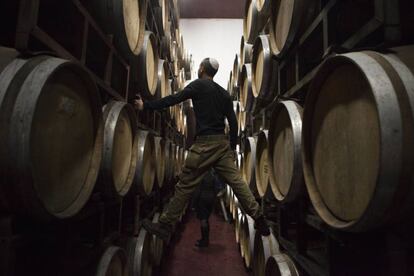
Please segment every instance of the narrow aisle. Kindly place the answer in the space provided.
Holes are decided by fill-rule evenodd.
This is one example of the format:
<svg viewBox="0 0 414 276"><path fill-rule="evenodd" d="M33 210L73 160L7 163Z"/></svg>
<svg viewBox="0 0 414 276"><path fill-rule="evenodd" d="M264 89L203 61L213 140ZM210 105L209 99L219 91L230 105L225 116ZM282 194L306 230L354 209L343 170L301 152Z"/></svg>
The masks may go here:
<svg viewBox="0 0 414 276"><path fill-rule="evenodd" d="M206 249L199 249L193 245L200 237L199 221L196 218L194 213L190 211L185 224L180 226L182 229L176 238L175 245L169 249L164 259L161 276L189 276L193 275L202 276L213 276L217 275L226 276L240 276L249 275L244 266L238 249L238 245L235 240L234 226L224 222L222 218L218 215L213 213L210 219L210 246Z"/></svg>

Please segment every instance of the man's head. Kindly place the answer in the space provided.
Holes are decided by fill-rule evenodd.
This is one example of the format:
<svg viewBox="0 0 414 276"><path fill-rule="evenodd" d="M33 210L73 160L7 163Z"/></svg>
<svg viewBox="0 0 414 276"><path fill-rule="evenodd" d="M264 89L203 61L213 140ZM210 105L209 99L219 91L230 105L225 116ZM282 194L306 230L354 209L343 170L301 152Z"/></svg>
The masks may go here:
<svg viewBox="0 0 414 276"><path fill-rule="evenodd" d="M213 78L216 74L219 68L219 64L217 60L212 58L205 58L200 64L200 66L198 72L198 77L200 78L204 78L202 77L206 76L210 78Z"/></svg>

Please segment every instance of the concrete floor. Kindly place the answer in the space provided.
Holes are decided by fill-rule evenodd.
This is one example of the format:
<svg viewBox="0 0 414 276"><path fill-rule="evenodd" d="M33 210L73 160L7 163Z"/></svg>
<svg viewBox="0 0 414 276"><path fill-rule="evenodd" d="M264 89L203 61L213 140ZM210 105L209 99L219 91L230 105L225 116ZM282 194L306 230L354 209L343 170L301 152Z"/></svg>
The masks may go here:
<svg viewBox="0 0 414 276"><path fill-rule="evenodd" d="M249 275L244 266L238 249L238 245L235 240L234 226L224 222L223 218L217 214L213 214L210 219L210 246L205 249L199 249L194 246L195 242L200 238L199 222L196 218L193 212L189 211L190 212L185 219L178 230L173 243L169 248L165 255L160 275L165 276L190 276L194 275L201 276L213 276L217 275L224 276L240 276Z"/></svg>

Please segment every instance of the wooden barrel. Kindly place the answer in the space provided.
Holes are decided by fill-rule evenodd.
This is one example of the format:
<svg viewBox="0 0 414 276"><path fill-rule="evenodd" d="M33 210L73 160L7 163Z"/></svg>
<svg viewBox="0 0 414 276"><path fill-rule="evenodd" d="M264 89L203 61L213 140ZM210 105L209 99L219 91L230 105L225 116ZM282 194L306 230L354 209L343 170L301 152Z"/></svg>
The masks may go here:
<svg viewBox="0 0 414 276"><path fill-rule="evenodd" d="M261 274L263 275L268 276L298 276L300 275L294 263L290 257L286 254L280 253L281 254L276 254L270 257L266 262L265 274Z"/></svg>
<svg viewBox="0 0 414 276"><path fill-rule="evenodd" d="M230 71L230 74L227 86L227 91L231 96L233 93L233 71Z"/></svg>
<svg viewBox="0 0 414 276"><path fill-rule="evenodd" d="M185 78L187 80L191 80L192 76L191 78L192 68L192 64L193 60L192 59L192 55L191 55L187 52L185 55L184 60Z"/></svg>
<svg viewBox="0 0 414 276"><path fill-rule="evenodd" d="M16 58L16 53L0 49L0 60L4 68L0 74L0 123L2 131L0 138L0 177L3 183L0 188L7 202L3 204L9 211L27 214L40 218L68 218L78 213L88 200L95 184L102 156L103 128L100 97L96 86L89 74L76 64L59 58L40 56L29 59Z"/></svg>
<svg viewBox="0 0 414 276"><path fill-rule="evenodd" d="M130 59L140 54L144 42L145 26L147 11L147 0L125 0L121 1L113 0L87 0L82 2L91 14L92 14L106 33L113 35L114 44L122 53L124 57Z"/></svg>
<svg viewBox="0 0 414 276"><path fill-rule="evenodd" d="M164 33L168 33L170 36L170 24L171 24L169 20L169 4L168 0L159 0L159 3L161 7L162 11L161 16L162 14L162 27L164 31Z"/></svg>
<svg viewBox="0 0 414 276"><path fill-rule="evenodd" d="M317 1L299 0L281 0L277 1L271 1L270 28L270 44L273 54L279 57L283 57L292 46L296 43L300 36L312 21L317 13Z"/></svg>
<svg viewBox="0 0 414 276"><path fill-rule="evenodd" d="M128 276L128 270L127 257L125 252L121 247L111 246L106 249L99 262L95 275L98 276Z"/></svg>
<svg viewBox="0 0 414 276"><path fill-rule="evenodd" d="M227 207L230 212L230 208L231 194L231 189L229 185L226 185L225 199L226 209Z"/></svg>
<svg viewBox="0 0 414 276"><path fill-rule="evenodd" d="M263 130L258 134L256 153L256 157L255 164L256 162L255 171L256 183L257 191L260 197L263 197L266 193L269 182L269 174L268 151L268 130Z"/></svg>
<svg viewBox="0 0 414 276"><path fill-rule="evenodd" d="M157 238L154 234L152 237L152 247L151 251L152 257L152 264L157 267L159 267L161 264L164 248L164 241L159 238ZM155 223L158 223L159 221L160 213L155 213L152 221Z"/></svg>
<svg viewBox="0 0 414 276"><path fill-rule="evenodd" d="M242 216L240 217L239 224L239 229L238 233L239 239L239 248L240 254L242 258L244 264L245 250L245 234L242 227L243 224L246 219L246 215L242 212L241 211Z"/></svg>
<svg viewBox="0 0 414 276"><path fill-rule="evenodd" d="M242 230L241 226L242 224L245 219L245 215L241 209L237 206L236 209L236 215L234 220L235 222L235 232L236 242L240 244L241 242L241 232Z"/></svg>
<svg viewBox="0 0 414 276"><path fill-rule="evenodd" d="M255 138L251 137L248 137L245 141L244 147L243 170L243 177L247 184L250 188L256 186L256 178L255 174L256 162L256 142Z"/></svg>
<svg viewBox="0 0 414 276"><path fill-rule="evenodd" d="M269 37L266 35L260 35L256 40L253 48L252 69L252 92L254 97L259 99L268 101L272 99L276 93L277 86L278 72L278 68L276 60L273 59L269 43Z"/></svg>
<svg viewBox="0 0 414 276"><path fill-rule="evenodd" d="M233 216L233 211L234 199L233 192L230 188L229 199L229 211L233 220L236 219Z"/></svg>
<svg viewBox="0 0 414 276"><path fill-rule="evenodd" d="M242 68L240 78L239 76L240 90L240 101L242 109L249 112L252 110L254 96L253 98L252 83L252 68L251 64L244 64Z"/></svg>
<svg viewBox="0 0 414 276"><path fill-rule="evenodd" d="M238 80L239 82L240 65L240 60L238 55L236 54L233 64L233 69L232 73L233 81L233 89L239 85Z"/></svg>
<svg viewBox="0 0 414 276"><path fill-rule="evenodd" d="M153 2L156 6L154 8L154 14L157 25L158 34L159 36L163 36L169 31L168 26L169 21L169 17L168 0L158 0Z"/></svg>
<svg viewBox="0 0 414 276"><path fill-rule="evenodd" d="M137 131L136 123L137 119L133 108L125 102L111 101L105 105L103 110L104 126L103 158L101 166L100 180L103 185L103 192L106 197L112 198L126 195L130 188L134 179L137 162L137 152L138 140L136 135Z"/></svg>
<svg viewBox="0 0 414 276"><path fill-rule="evenodd" d="M160 56L161 58L170 62L172 61L172 57L171 52L172 51L171 46L172 42L171 41L171 36L169 35L165 35L161 37L160 48L161 52L160 50L161 55Z"/></svg>
<svg viewBox="0 0 414 276"><path fill-rule="evenodd" d="M163 186L165 179L166 155L165 148L165 142L163 138L161 137L154 137L155 153L156 176L155 179L158 186L160 188Z"/></svg>
<svg viewBox="0 0 414 276"><path fill-rule="evenodd" d="M254 241L253 260L253 265L252 263L253 271L253 276L260 276L265 275L266 265L267 260L272 256L280 253L279 243L275 237L272 232L269 236L262 236L260 233L256 232Z"/></svg>
<svg viewBox="0 0 414 276"><path fill-rule="evenodd" d="M165 162L164 167L165 165L164 176L164 184L168 184L171 180L172 176L171 175L171 156L172 152L171 145L171 140L167 139L165 139L164 146L164 156Z"/></svg>
<svg viewBox="0 0 414 276"><path fill-rule="evenodd" d="M240 134L240 123L239 119L240 115L240 102L238 101L233 101L233 109L235 114L238 121L238 134Z"/></svg>
<svg viewBox="0 0 414 276"><path fill-rule="evenodd" d="M185 70L183 67L181 70L180 68L179 75L179 90L183 90L185 87L186 79L185 74Z"/></svg>
<svg viewBox="0 0 414 276"><path fill-rule="evenodd" d="M239 127L240 131L244 131L246 126L246 115L247 115L245 111L240 111L240 113L238 115L238 119Z"/></svg>
<svg viewBox="0 0 414 276"><path fill-rule="evenodd" d="M176 58L173 62L172 67L173 65L173 75L176 76L177 86L177 91L178 91L182 90L180 88L180 81L179 77L180 71L179 60L177 56Z"/></svg>
<svg viewBox="0 0 414 276"><path fill-rule="evenodd" d="M267 20L259 11L257 2L261 0L247 0L245 6L245 13L243 23L243 34L244 38L247 43L254 43L256 38L262 30Z"/></svg>
<svg viewBox="0 0 414 276"><path fill-rule="evenodd" d="M177 61L178 57L177 50L178 52L178 46L177 42L172 39L171 42L171 61L173 62Z"/></svg>
<svg viewBox="0 0 414 276"><path fill-rule="evenodd" d="M303 178L302 158L301 154L302 140L302 107L293 101L283 101L278 104L272 112L271 123L269 134L269 160L270 172L269 177L272 191L276 199L284 203L294 201L304 193L305 189Z"/></svg>
<svg viewBox="0 0 414 276"><path fill-rule="evenodd" d="M138 151L137 168L135 172L135 181L134 185L137 192L142 195L149 195L152 191L156 175L155 162L155 148L154 139L153 135L149 132L144 130L139 130L137 136L138 134Z"/></svg>
<svg viewBox="0 0 414 276"><path fill-rule="evenodd" d="M303 155L305 181L312 203L318 213L326 223L336 228L351 231L365 231L398 220L412 220L414 191L412 181L413 173L414 107L413 46L394 49L395 53L386 55L373 52L361 52L339 55L328 59L317 73L311 85L307 98L303 124Z"/></svg>
<svg viewBox="0 0 414 276"><path fill-rule="evenodd" d="M241 37L240 50L240 67L241 67L245 64L252 63L253 45L253 44L245 42L244 36Z"/></svg>
<svg viewBox="0 0 414 276"><path fill-rule="evenodd" d="M145 229L141 229L137 238L130 238L127 242L126 248L128 259L129 276L134 276L138 275L145 276L152 276L152 254L151 252L152 248L153 238Z"/></svg>
<svg viewBox="0 0 414 276"><path fill-rule="evenodd" d="M257 0L256 3L256 7L258 11L263 19L263 20L267 21L269 19L271 6L271 0Z"/></svg>
<svg viewBox="0 0 414 276"><path fill-rule="evenodd" d="M160 59L158 65L158 69L157 88L156 93L158 97L163 98L169 95L170 91L169 86L169 78L168 80L169 72L168 63L166 60Z"/></svg>
<svg viewBox="0 0 414 276"><path fill-rule="evenodd" d="M232 213L233 219L235 219L238 213L238 211L237 211L239 207L238 200L235 194L234 193L233 191L233 206Z"/></svg>
<svg viewBox="0 0 414 276"><path fill-rule="evenodd" d="M158 77L158 70L159 58L158 54L156 37L152 32L146 31L144 39L143 48L140 54L135 62L131 66L132 76L132 80L135 81L138 87L136 88L146 97L150 98L154 97L157 91Z"/></svg>
<svg viewBox="0 0 414 276"><path fill-rule="evenodd" d="M241 241L242 245L242 250L244 257L245 266L249 269L252 268L253 260L253 256L254 242L256 231L254 227L254 221L249 215L245 215L245 219L242 222L240 228L241 226L242 232L242 237L243 237Z"/></svg>

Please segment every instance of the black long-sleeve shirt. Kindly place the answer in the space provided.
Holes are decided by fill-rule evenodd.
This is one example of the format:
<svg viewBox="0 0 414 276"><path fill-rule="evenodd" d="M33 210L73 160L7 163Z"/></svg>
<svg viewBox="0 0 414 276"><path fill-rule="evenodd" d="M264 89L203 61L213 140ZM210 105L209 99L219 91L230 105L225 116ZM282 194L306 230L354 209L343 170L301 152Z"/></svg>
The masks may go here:
<svg viewBox="0 0 414 276"><path fill-rule="evenodd" d="M224 134L225 124L224 119L227 118L230 129L230 141L232 149L236 150L238 126L236 116L234 112L232 99L226 90L212 80L208 79L198 79L192 82L181 91L173 95L168 96L158 100L144 102L144 109L156 110L166 108L175 105L188 99L191 99L193 103L196 120L196 136L211 135L219 135Z"/></svg>

